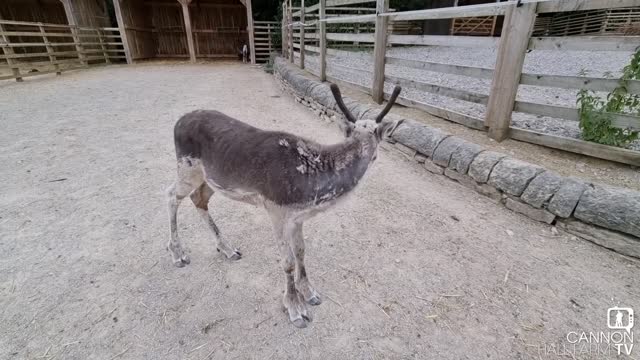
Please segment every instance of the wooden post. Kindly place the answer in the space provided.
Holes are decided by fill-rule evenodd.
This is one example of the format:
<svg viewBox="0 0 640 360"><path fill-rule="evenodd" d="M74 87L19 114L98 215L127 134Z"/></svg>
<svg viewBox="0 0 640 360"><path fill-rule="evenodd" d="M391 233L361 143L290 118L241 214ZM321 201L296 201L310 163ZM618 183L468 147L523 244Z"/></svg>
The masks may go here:
<svg viewBox="0 0 640 360"><path fill-rule="evenodd" d="M133 61L130 48L127 34L126 25L124 21L121 10L120 3L126 0L113 0L113 3L117 21L121 39L123 46L127 63L127 64L131 64Z"/></svg>
<svg viewBox="0 0 640 360"><path fill-rule="evenodd" d="M106 64L110 64L111 63L107 49L104 43L103 32L100 28L97 28L96 30L98 34L99 41L103 54L104 59Z"/></svg>
<svg viewBox="0 0 640 360"><path fill-rule="evenodd" d="M13 55L14 51L12 47L9 46L10 42L9 37L3 34L0 38L0 45L5 55ZM7 56L6 62L11 68L13 75L17 82L22 82L23 80L20 73L20 69L17 64L15 64L13 59ZM2 23L0 23L0 33L5 31L4 27ZM2 20L2 17L0 13L0 20ZM16 65L13 68L12 65Z"/></svg>
<svg viewBox="0 0 640 360"><path fill-rule="evenodd" d="M288 19L287 23L288 31L288 36L289 56L289 60L292 64L294 62L294 58L293 37L293 27L291 26L293 17L292 14L292 0L288 0L288 16L287 14Z"/></svg>
<svg viewBox="0 0 640 360"><path fill-rule="evenodd" d="M56 75L61 75L60 67L58 63L57 64L57 59L55 55L53 55L55 51L53 47L50 42L49 42L43 25L39 23L39 28L40 32L42 35L43 41L45 44L49 59L56 72Z"/></svg>
<svg viewBox="0 0 640 360"><path fill-rule="evenodd" d="M326 81L326 54L327 50L326 35L326 23L323 21L326 17L326 0L320 0L319 7L320 30L320 45L319 43L320 51L320 81Z"/></svg>
<svg viewBox="0 0 640 360"><path fill-rule="evenodd" d="M245 0L245 5L247 13L248 31L249 39L249 43L251 64L256 64L255 48L254 29L254 22L252 14L252 0Z"/></svg>
<svg viewBox="0 0 640 360"><path fill-rule="evenodd" d="M269 56L270 58L271 54L273 51L274 50L272 46L272 24L268 23L267 25L268 33L268 48Z"/></svg>
<svg viewBox="0 0 640 360"><path fill-rule="evenodd" d="M286 58L288 54L287 47L287 42L286 38L288 40L286 28L287 29L286 25L286 21L287 11L286 1L283 1L282 10L281 31L281 38L282 56Z"/></svg>
<svg viewBox="0 0 640 360"><path fill-rule="evenodd" d="M178 0L182 7L183 16L185 25L185 32L187 39L188 48L190 57L190 60L193 64L196 60L196 56L192 30L190 16L189 5L191 2L191 0Z"/></svg>
<svg viewBox="0 0 640 360"><path fill-rule="evenodd" d="M536 17L537 3L526 3L519 6L514 4L507 9L503 30L499 45L495 69L485 116L485 126L489 126L489 137L501 141L508 137L510 123L522 71L523 64Z"/></svg>
<svg viewBox="0 0 640 360"><path fill-rule="evenodd" d="M493 16L492 23L492 27L491 31L490 36L495 36L495 32L497 24L497 16ZM501 0L496 0L496 3L499 3L500 1Z"/></svg>
<svg viewBox="0 0 640 360"><path fill-rule="evenodd" d="M70 29L73 38L80 63L84 66L88 66L88 65L82 44L79 34L78 25L73 4L70 0L60 0L63 4L68 23L71 26Z"/></svg>
<svg viewBox="0 0 640 360"><path fill-rule="evenodd" d="M305 0L301 0L300 15L300 21L302 24L300 28L300 68L303 69L305 68L305 25L304 27L305 19Z"/></svg>
<svg viewBox="0 0 640 360"><path fill-rule="evenodd" d="M384 86L385 64L385 58L387 42L388 17L377 16L375 23L374 63L372 93L372 98L376 103L381 104L384 99ZM376 5L376 14L387 12L389 7L389 0L377 0Z"/></svg>
<svg viewBox="0 0 640 360"><path fill-rule="evenodd" d="M356 34L360 34L360 23L354 23L354 33ZM359 48L360 44L360 42L356 42L358 41L354 42L354 46L357 48ZM357 16L361 15L361 11L358 10L356 14Z"/></svg>

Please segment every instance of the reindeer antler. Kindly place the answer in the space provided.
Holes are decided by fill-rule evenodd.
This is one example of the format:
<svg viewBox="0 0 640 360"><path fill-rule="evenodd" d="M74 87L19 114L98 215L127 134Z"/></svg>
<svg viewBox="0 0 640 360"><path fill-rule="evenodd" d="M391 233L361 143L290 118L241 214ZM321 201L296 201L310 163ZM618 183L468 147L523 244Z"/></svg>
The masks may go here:
<svg viewBox="0 0 640 360"><path fill-rule="evenodd" d="M353 115L345 105L338 87L336 84L331 84L330 87L331 91L333 94L335 99L338 106L345 116L349 122L355 123L356 121L355 117Z"/></svg>
<svg viewBox="0 0 640 360"><path fill-rule="evenodd" d="M390 110L394 104L397 98L401 91L401 87L399 86L395 86L390 98L387 104L384 109L380 112L376 118L376 123L380 123Z"/></svg>

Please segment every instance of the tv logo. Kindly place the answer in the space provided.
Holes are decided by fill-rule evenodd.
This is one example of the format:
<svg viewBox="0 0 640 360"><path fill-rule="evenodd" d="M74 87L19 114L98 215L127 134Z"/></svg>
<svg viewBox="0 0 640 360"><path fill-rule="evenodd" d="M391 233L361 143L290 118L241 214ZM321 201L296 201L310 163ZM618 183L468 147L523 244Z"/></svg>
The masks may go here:
<svg viewBox="0 0 640 360"><path fill-rule="evenodd" d="M617 350L618 355L625 354L630 356L634 346L633 333L631 330L634 325L634 313L633 308L613 307L608 309L607 313L608 317L607 324L610 329L617 330L625 330L626 334L624 332L616 331L609 333L614 346Z"/></svg>
<svg viewBox="0 0 640 360"><path fill-rule="evenodd" d="M632 308L613 307L608 309L607 316L608 314L608 320L607 324L610 329L624 329L628 334L634 326L634 312Z"/></svg>

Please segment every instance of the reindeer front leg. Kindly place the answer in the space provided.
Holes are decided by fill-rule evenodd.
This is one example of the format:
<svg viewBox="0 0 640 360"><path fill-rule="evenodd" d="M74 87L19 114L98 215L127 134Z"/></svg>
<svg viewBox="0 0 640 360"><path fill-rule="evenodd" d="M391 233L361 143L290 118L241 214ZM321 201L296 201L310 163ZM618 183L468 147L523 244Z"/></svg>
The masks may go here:
<svg viewBox="0 0 640 360"><path fill-rule="evenodd" d="M305 328L312 319L307 310L304 298L296 289L294 277L295 263L295 258L293 250L290 244L294 234L296 226L294 222L284 216L275 212L269 211L273 224L276 239L281 255L282 266L285 273L285 288L283 304L287 311L291 322L298 328Z"/></svg>
<svg viewBox="0 0 640 360"><path fill-rule="evenodd" d="M308 279L304 263L305 250L305 246L302 228L302 223L296 223L293 232L291 245L295 257L296 265L296 285L297 289L307 303L311 305L320 305L322 301L320 296L313 288Z"/></svg>

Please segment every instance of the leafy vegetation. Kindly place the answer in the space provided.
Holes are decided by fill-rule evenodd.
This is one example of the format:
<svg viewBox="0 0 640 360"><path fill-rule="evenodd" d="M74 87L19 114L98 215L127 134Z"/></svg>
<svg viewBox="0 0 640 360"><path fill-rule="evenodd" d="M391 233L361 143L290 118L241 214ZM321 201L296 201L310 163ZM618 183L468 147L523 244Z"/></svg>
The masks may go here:
<svg viewBox="0 0 640 360"><path fill-rule="evenodd" d="M278 53L276 52L272 52L269 57L268 61L263 65L263 70L266 72L270 74L273 74L274 72L274 65L275 59L278 55Z"/></svg>
<svg viewBox="0 0 640 360"><path fill-rule="evenodd" d="M593 91L583 89L578 92L577 101L579 107L580 121L580 127L582 131L582 139L602 144L622 147L639 138L639 132L629 128L619 128L613 126L613 114L624 114L640 116L640 95L628 92L629 80L640 80L640 47L633 55L629 64L623 68L623 73L619 81L619 85L603 99ZM582 75L586 74L583 70Z"/></svg>

